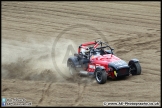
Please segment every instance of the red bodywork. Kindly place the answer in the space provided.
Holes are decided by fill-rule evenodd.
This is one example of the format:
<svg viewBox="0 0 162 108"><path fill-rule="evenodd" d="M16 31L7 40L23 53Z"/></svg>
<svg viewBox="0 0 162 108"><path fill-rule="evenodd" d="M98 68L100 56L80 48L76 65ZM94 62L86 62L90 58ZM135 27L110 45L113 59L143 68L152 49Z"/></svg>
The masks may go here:
<svg viewBox="0 0 162 108"><path fill-rule="evenodd" d="M108 69L108 64L114 61L117 61L121 59L111 54L106 54L104 55L92 56L90 59L90 63L89 63L87 71L90 72L94 72L97 66L103 66L105 69L109 77L110 76L113 78L115 78L114 73L114 71L109 68Z"/></svg>
<svg viewBox="0 0 162 108"><path fill-rule="evenodd" d="M108 76L112 78L115 78L114 71L113 69L109 68L108 69L108 64L114 61L122 60L114 55L110 54L106 54L104 55L98 55L96 56L92 55L90 59L90 64L89 62L88 67L86 71L90 72L94 72L97 66L102 66L104 67L106 71ZM89 42L87 43L81 44L78 49L78 55L80 52L80 48L87 48L87 46L92 45L94 45L94 48L98 48L96 47L100 44L96 42Z"/></svg>

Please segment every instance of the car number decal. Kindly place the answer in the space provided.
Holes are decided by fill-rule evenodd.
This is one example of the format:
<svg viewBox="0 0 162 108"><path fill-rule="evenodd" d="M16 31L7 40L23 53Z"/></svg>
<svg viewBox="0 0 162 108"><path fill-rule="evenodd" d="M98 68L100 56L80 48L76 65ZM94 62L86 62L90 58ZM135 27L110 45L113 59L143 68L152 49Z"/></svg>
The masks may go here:
<svg viewBox="0 0 162 108"><path fill-rule="evenodd" d="M95 69L95 65L89 65L89 68Z"/></svg>

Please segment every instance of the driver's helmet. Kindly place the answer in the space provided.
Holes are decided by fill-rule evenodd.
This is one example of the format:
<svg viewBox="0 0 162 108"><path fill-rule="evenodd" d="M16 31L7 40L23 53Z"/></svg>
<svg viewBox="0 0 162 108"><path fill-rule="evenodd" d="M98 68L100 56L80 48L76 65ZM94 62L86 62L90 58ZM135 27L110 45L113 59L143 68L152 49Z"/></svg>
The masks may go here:
<svg viewBox="0 0 162 108"><path fill-rule="evenodd" d="M81 52L83 55L87 55L87 54L89 50L88 48L81 48Z"/></svg>

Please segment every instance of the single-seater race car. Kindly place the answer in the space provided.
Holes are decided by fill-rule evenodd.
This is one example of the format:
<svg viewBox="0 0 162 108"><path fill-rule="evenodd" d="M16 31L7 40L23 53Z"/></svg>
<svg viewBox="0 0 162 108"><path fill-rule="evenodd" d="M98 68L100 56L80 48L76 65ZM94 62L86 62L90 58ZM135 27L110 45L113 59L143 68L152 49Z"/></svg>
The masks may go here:
<svg viewBox="0 0 162 108"><path fill-rule="evenodd" d="M116 79L116 78L129 76L130 74L135 75L140 75L141 73L141 67L138 59L131 59L127 64L125 61L114 55L113 51L114 49L110 47L107 43L100 41L91 41L93 42L89 42L81 44L78 48L78 53L75 53L74 56L68 58L67 63L68 68L69 66L69 71L71 74L72 75L80 74L93 75L95 78L97 82L97 83L102 84L106 83L107 79L107 78Z"/></svg>

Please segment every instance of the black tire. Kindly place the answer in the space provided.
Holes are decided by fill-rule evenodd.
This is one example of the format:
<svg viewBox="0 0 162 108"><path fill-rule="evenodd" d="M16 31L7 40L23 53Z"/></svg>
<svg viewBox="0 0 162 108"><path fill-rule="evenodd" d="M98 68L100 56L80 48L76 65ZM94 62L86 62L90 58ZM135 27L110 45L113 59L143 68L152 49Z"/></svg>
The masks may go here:
<svg viewBox="0 0 162 108"><path fill-rule="evenodd" d="M68 60L68 65L70 74L73 76L76 74L76 69L74 63L73 64L72 60Z"/></svg>
<svg viewBox="0 0 162 108"><path fill-rule="evenodd" d="M77 82L80 81L80 77L79 72L77 72L76 68L72 60L69 59L68 61L68 65L70 74L70 78L71 80L71 77L73 82Z"/></svg>
<svg viewBox="0 0 162 108"><path fill-rule="evenodd" d="M140 75L141 73L141 67L139 63L140 62L134 62L136 63L133 62L129 63L129 65L131 70L130 71L132 75Z"/></svg>
<svg viewBox="0 0 162 108"><path fill-rule="evenodd" d="M95 73L95 78L98 84L102 84L106 83L107 79L107 76L106 71L101 69L97 69Z"/></svg>

